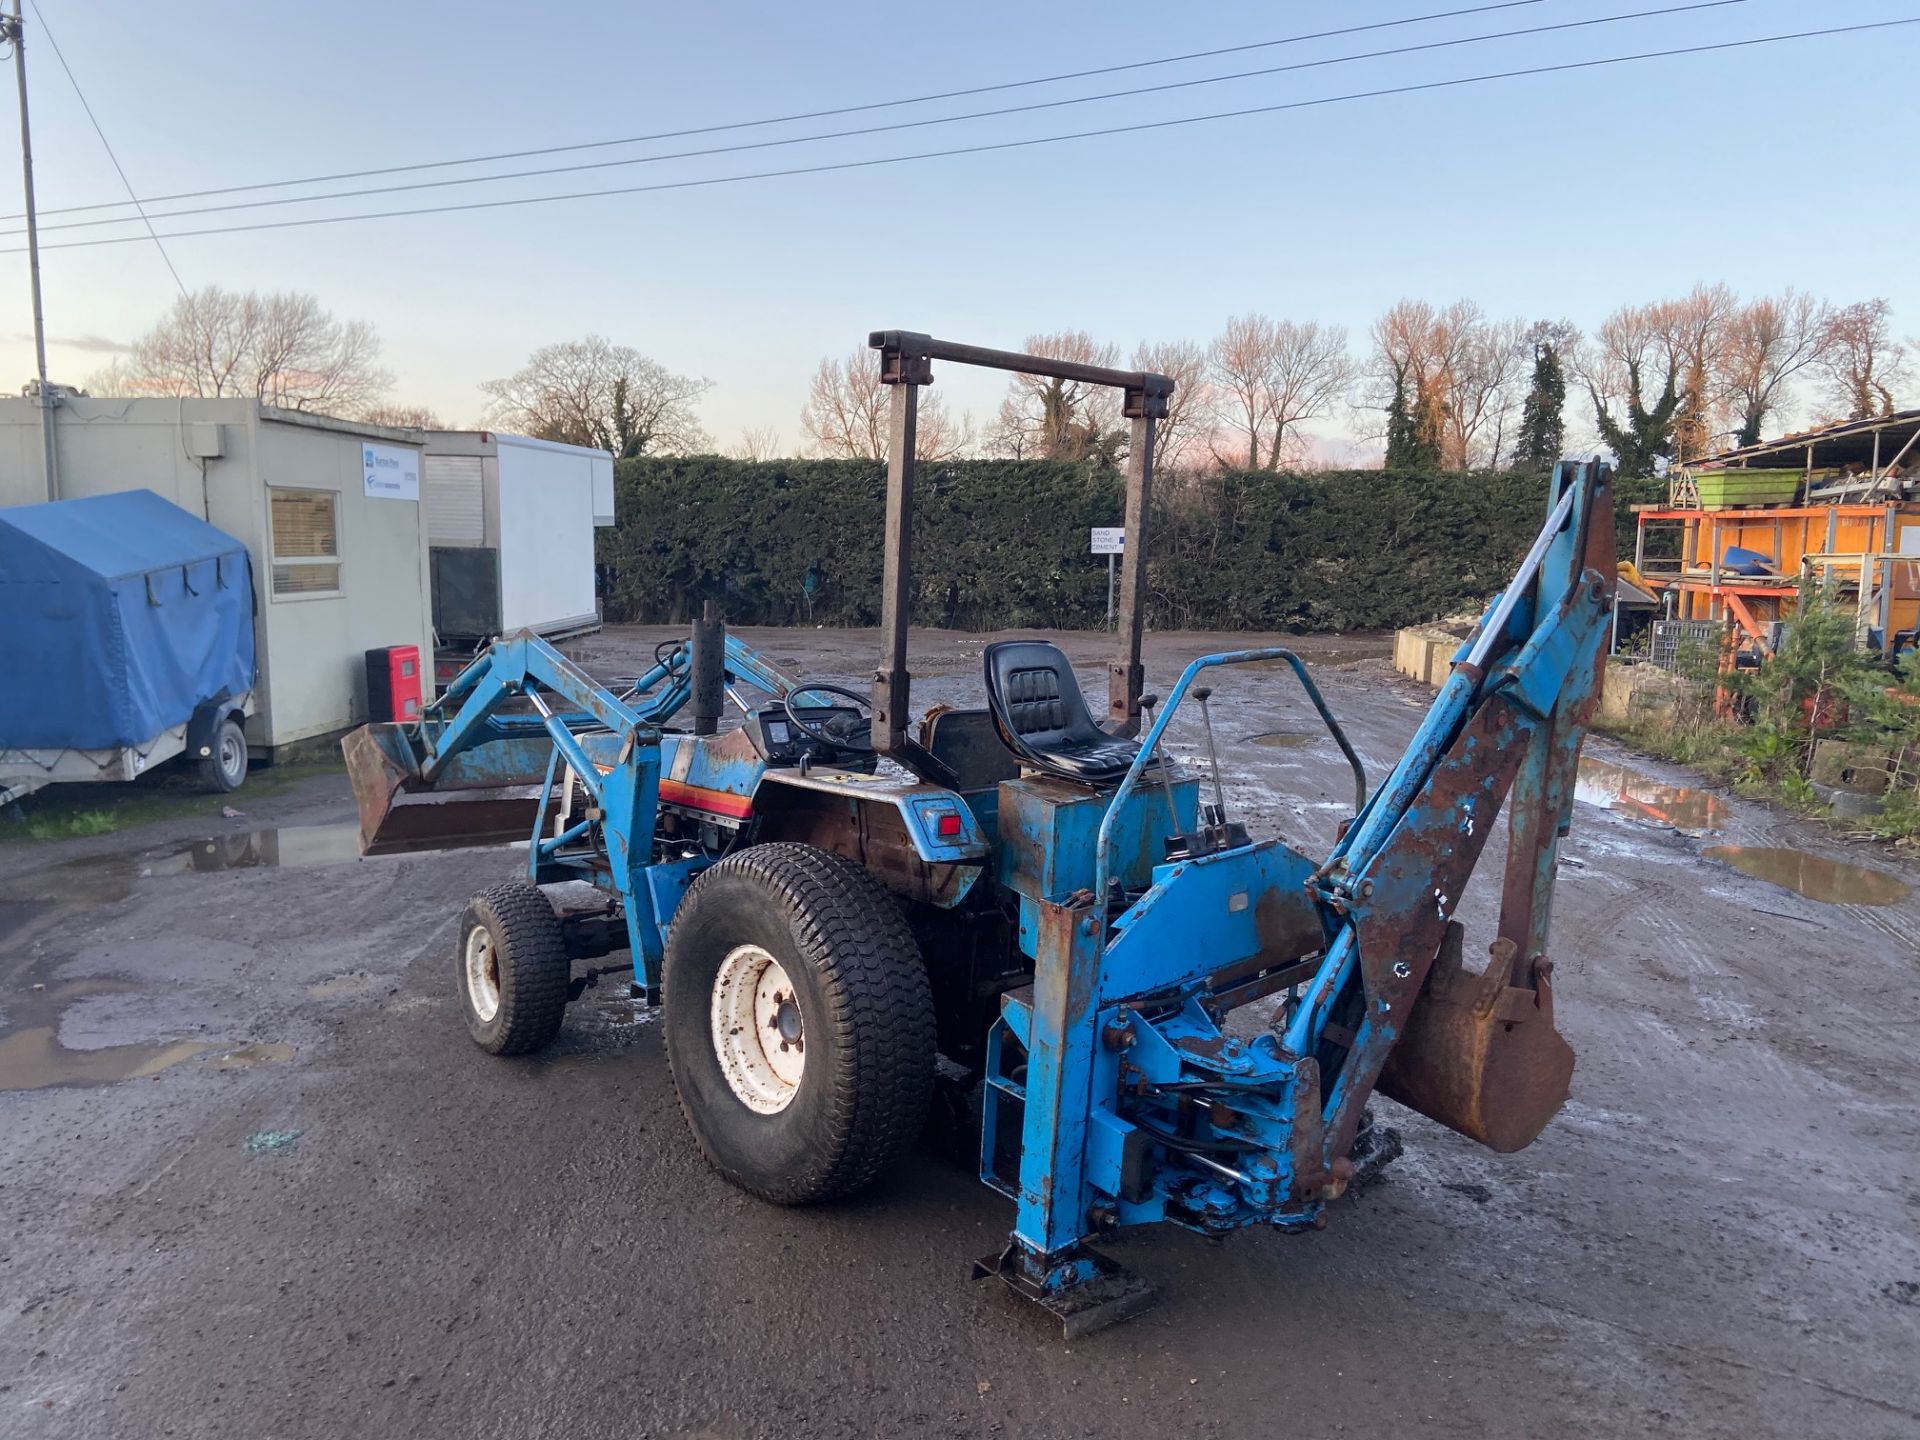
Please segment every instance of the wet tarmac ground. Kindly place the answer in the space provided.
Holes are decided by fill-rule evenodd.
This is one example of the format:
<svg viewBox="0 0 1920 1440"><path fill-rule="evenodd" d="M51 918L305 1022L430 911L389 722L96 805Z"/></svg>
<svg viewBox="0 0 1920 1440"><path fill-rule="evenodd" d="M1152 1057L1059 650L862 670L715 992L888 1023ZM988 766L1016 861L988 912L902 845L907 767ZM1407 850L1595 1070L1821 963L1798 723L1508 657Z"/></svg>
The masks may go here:
<svg viewBox="0 0 1920 1440"><path fill-rule="evenodd" d="M1221 1435L1433 1433L1466 1435L1911 1436L1920 1432L1920 908L1912 863L1695 784L1684 773L1593 742L1564 854L1553 928L1561 1024L1581 1057L1571 1104L1531 1149L1498 1157L1383 1101L1406 1154L1311 1237L1247 1234L1217 1245L1168 1229L1122 1237L1107 1248L1158 1285L1163 1303L1138 1321L1071 1344L966 1268L1005 1235L1011 1208L930 1148L853 1203L791 1212L752 1202L705 1169L677 1113L651 1013L610 984L588 991L550 1052L521 1062L488 1058L467 1042L452 990L452 925L468 894L515 871L510 849L357 860L345 779L325 775L240 810L58 845L0 845L0 1437L60 1436ZM1216 679L1213 713L1231 815L1317 856L1349 809L1350 775L1289 673L1249 669ZM1393 763L1429 697L1388 669L1384 638L1294 639L1377 781ZM871 633L774 631L744 637L816 678L856 682L871 669ZM976 702L981 635L916 635L917 702ZM581 657L603 676L635 668L665 631L622 629L586 641ZM1473 947L1491 934L1500 854L1490 851L1461 911ZM1152 636L1148 685L1163 692L1206 637ZM1103 689L1104 639L1068 639L1090 694ZM1197 721L1171 734L1176 757L1205 765Z"/></svg>

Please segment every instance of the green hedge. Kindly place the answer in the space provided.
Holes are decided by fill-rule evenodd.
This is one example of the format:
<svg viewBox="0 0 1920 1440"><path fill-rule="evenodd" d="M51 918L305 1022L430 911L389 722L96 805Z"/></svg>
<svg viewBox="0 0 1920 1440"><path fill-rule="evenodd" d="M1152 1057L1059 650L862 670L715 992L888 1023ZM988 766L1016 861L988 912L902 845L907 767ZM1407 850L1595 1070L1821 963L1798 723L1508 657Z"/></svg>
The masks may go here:
<svg viewBox="0 0 1920 1440"><path fill-rule="evenodd" d="M1316 474L1230 473L1167 478L1156 500L1150 566L1151 623L1160 628L1341 630L1396 627L1476 605L1501 584L1544 516L1545 479L1509 473L1419 476L1359 471ZM618 525L597 536L609 619L684 622L710 597L733 624L873 625L879 620L885 472L877 463L844 461L741 462L717 457L621 461L616 473ZM920 468L914 531L915 623L961 629L1098 627L1105 611L1106 566L1088 553L1088 528L1121 523L1122 482L1080 464L966 460ZM1630 516L1622 493L1619 520L1630 535Z"/></svg>

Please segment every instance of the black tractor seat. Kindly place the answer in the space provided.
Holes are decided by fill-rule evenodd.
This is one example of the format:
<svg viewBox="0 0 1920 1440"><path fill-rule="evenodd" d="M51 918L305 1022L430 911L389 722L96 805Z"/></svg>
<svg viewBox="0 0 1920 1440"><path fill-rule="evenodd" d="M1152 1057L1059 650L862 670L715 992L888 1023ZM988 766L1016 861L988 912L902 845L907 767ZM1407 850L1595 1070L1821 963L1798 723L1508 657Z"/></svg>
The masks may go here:
<svg viewBox="0 0 1920 1440"><path fill-rule="evenodd" d="M1113 737L1094 722L1068 660L1059 647L1041 641L1008 641L989 645L984 652L985 680L990 714L1003 742L1026 766L1065 779L1094 783L1116 780L1128 770L1139 750L1137 741Z"/></svg>

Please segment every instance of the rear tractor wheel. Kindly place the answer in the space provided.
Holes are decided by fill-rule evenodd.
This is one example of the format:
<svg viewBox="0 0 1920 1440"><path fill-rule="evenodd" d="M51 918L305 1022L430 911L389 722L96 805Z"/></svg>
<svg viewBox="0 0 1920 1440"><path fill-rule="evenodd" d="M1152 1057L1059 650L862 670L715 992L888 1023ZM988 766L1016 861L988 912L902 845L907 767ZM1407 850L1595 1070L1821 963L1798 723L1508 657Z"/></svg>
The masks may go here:
<svg viewBox="0 0 1920 1440"><path fill-rule="evenodd" d="M726 1179L760 1198L781 1204L812 1203L848 1194L871 1181L918 1137L924 1125L935 1072L935 1027L931 987L918 949L894 899L866 871L845 859L800 843L749 847L701 874L674 915L663 965L665 1047L683 1112L705 1156Z"/></svg>

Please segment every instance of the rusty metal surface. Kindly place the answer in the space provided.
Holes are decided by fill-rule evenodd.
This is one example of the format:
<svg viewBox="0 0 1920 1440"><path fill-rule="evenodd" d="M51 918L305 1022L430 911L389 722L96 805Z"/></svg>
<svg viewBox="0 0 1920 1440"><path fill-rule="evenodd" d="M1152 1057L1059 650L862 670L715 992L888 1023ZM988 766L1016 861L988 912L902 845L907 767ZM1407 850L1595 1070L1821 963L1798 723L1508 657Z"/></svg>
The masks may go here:
<svg viewBox="0 0 1920 1440"><path fill-rule="evenodd" d="M361 726L342 739L342 750L358 813L362 853L370 856L502 844L531 836L539 809L541 771L515 765L510 771L459 763L467 757L457 757L431 789L412 789L422 781L406 727L395 724ZM504 742L497 748L514 750L516 762L529 747L523 742Z"/></svg>
<svg viewBox="0 0 1920 1440"><path fill-rule="evenodd" d="M1329 1119L1327 1154L1344 1154L1357 1129L1369 1070L1379 1070L1378 1085L1395 1099L1494 1148L1519 1149L1532 1140L1565 1100L1573 1052L1552 1028L1551 1011L1523 1025L1488 1024L1473 1004L1461 1005L1457 946L1448 951L1452 915L1497 818L1502 797L1537 737L1538 723L1500 696L1477 711L1433 776L1427 800L1396 834L1364 879L1376 887L1355 918L1370 1014L1346 1063L1357 1072L1342 1075L1343 1107ZM1430 983L1431 971L1451 954L1455 971L1445 982ZM1384 1077L1387 1066L1395 1066L1392 1086Z"/></svg>
<svg viewBox="0 0 1920 1440"><path fill-rule="evenodd" d="M1498 933L1512 942L1515 952L1511 978L1514 984L1528 985L1531 964L1544 953L1559 840L1569 821L1581 744L1604 687L1606 649L1595 632L1586 683L1572 686L1547 722L1545 739L1535 762L1521 771L1511 809L1513 818ZM1603 480L1583 514L1584 528L1568 564L1576 573L1568 577L1560 607L1569 612L1586 605L1603 609L1611 601L1616 560L1611 486Z"/></svg>
<svg viewBox="0 0 1920 1440"><path fill-rule="evenodd" d="M890 891L922 903L948 909L965 898L984 871L985 854L952 862L935 863L923 858L892 793L883 791L873 802L861 803L829 789L813 789L794 784L764 785L759 794L754 842L795 841L843 856L863 866Z"/></svg>
<svg viewBox="0 0 1920 1440"><path fill-rule="evenodd" d="M1478 973L1464 968L1462 927L1450 925L1445 942L1431 966L1424 991L1377 1081L1378 1091L1504 1154L1529 1146L1566 1101L1575 1064L1574 1051L1554 1027L1550 964L1535 962L1532 989L1507 983L1514 947L1503 939L1493 944L1486 969Z"/></svg>

